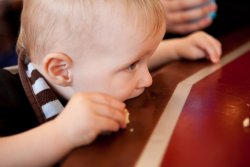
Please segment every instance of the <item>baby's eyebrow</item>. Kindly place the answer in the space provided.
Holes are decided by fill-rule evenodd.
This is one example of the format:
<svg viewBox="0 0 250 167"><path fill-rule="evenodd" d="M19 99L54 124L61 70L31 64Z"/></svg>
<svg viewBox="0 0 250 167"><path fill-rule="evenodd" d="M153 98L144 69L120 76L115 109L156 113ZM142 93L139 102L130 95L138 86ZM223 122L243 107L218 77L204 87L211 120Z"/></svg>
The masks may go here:
<svg viewBox="0 0 250 167"><path fill-rule="evenodd" d="M152 53L152 50L146 49L142 51L137 54L132 58L121 63L120 65L121 69L120 67L119 70L122 70L128 66L129 66L134 63L137 62L142 59L148 55Z"/></svg>
<svg viewBox="0 0 250 167"><path fill-rule="evenodd" d="M128 66L137 62L139 62L139 60L143 59L144 56L140 54L139 56L134 57L134 59L132 59L125 63L126 65L124 66Z"/></svg>
<svg viewBox="0 0 250 167"><path fill-rule="evenodd" d="M142 52L141 52L138 54L137 55L133 60L132 62L135 62L141 59L142 59L148 55L153 51L150 50L146 50Z"/></svg>
<svg viewBox="0 0 250 167"><path fill-rule="evenodd" d="M145 57L151 53L151 51L147 50L148 51L141 52L137 54L132 58L130 60L126 60L126 61L120 63L119 68L118 66L117 71L124 70L124 68L126 68L132 64L138 62Z"/></svg>

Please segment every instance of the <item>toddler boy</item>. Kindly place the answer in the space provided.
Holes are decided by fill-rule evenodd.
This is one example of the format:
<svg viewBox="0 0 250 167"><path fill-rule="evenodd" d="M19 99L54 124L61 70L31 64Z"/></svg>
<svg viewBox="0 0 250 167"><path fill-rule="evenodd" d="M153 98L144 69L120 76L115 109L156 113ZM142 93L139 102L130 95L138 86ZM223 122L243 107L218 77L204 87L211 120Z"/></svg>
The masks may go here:
<svg viewBox="0 0 250 167"><path fill-rule="evenodd" d="M209 45L204 46L204 50L189 41L195 41L195 37L204 35L195 35L180 42L179 49L168 48L171 44L158 46L166 30L166 24L163 10L159 0L125 0L121 1L113 0L100 0L96 1L86 0L23 0L23 7L20 32L18 40L19 68L20 81L17 75L12 75L5 70L0 70L1 99L5 99L1 103L1 129L4 133L0 135L13 135L0 138L0 161L2 166L49 166L57 162L71 150L82 145L88 144L94 140L98 134L108 131L116 131L126 127L125 118L125 100L139 95L153 82L148 69L148 61L152 60L154 66L158 59L163 61L172 56L172 60L178 58L179 53L170 51L181 50L192 45L194 49L199 51L203 56L216 57L218 55L211 55L204 51ZM166 50L171 54L159 54ZM218 47L213 41L211 47Z"/></svg>

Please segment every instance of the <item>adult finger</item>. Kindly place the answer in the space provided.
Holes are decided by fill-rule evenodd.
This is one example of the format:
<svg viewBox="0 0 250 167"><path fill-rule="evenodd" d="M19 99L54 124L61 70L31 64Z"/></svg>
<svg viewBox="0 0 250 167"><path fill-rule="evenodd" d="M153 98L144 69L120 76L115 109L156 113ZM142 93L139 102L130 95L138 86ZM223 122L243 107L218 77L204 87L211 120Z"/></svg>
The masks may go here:
<svg viewBox="0 0 250 167"><path fill-rule="evenodd" d="M194 31L204 29L204 28L209 26L212 22L211 18L210 17L206 17L201 19L196 22L183 23L170 25L167 28L167 32L169 32L183 34L189 33Z"/></svg>
<svg viewBox="0 0 250 167"><path fill-rule="evenodd" d="M171 12L172 11L180 11L196 7L204 4L209 2L211 0L166 0L162 0L164 5L167 10Z"/></svg>
<svg viewBox="0 0 250 167"><path fill-rule="evenodd" d="M189 9L191 10L186 10L175 12L168 12L167 15L167 20L172 24L176 24L186 22L194 22L209 15L209 13L214 12L217 8L217 6L213 3L210 4L202 7L197 8Z"/></svg>

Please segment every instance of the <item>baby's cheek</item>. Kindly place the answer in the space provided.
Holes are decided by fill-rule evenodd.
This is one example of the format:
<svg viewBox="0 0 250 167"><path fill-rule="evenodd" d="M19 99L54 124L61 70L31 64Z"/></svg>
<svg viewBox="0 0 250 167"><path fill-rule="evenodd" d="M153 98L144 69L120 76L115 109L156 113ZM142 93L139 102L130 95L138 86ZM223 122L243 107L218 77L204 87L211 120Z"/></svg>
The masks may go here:
<svg viewBox="0 0 250 167"><path fill-rule="evenodd" d="M126 100L134 97L137 96L138 93L136 93L137 91L137 86L136 81L133 80L135 79L132 79L128 80L125 81L124 79L122 83L120 82L121 83L117 86L115 86L116 88L117 89L113 88L112 91L119 100L124 101Z"/></svg>
<svg viewBox="0 0 250 167"><path fill-rule="evenodd" d="M132 98L137 96L134 90L135 89L123 89L120 95L119 99L122 101L124 101Z"/></svg>

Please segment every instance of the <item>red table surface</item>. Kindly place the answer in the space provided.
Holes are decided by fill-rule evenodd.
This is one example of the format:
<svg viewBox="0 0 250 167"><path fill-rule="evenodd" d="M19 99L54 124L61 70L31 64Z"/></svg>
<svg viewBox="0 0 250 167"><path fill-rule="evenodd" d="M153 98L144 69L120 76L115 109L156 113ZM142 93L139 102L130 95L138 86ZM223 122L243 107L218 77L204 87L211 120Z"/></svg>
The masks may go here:
<svg viewBox="0 0 250 167"><path fill-rule="evenodd" d="M250 166L250 128L244 128L242 124L245 117L250 117L250 51L239 58L203 79L194 85L193 86L180 116L161 166L181 167L185 166L196 167L218 167L216 166L237 167Z"/></svg>

